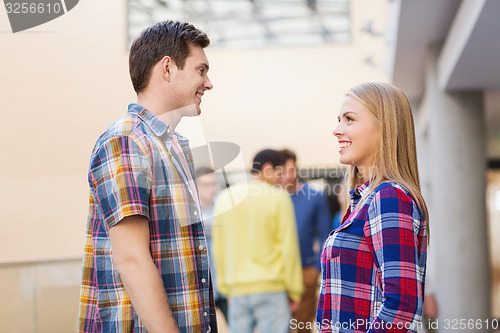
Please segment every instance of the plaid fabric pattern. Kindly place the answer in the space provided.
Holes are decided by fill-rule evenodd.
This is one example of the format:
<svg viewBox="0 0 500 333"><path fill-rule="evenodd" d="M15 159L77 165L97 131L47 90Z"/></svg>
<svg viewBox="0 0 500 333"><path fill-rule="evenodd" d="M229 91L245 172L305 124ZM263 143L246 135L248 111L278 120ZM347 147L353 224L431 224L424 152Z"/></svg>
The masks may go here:
<svg viewBox="0 0 500 333"><path fill-rule="evenodd" d="M136 104L130 104L128 114L111 125L99 138L92 153L89 175L90 193L89 212L80 301L80 319L79 332L135 332L147 332L134 310L118 273L112 261L112 250L107 231L125 217L138 214L148 217L150 232L150 249L153 260L162 278L170 307L181 333L217 332L206 242L197 203L198 199L189 186L189 178L194 179L194 167L188 140L178 134L144 108ZM172 147L172 138L176 136L190 169L181 168L181 161Z"/></svg>
<svg viewBox="0 0 500 333"><path fill-rule="evenodd" d="M368 197L359 210L354 209L368 189L368 182L351 192L351 204L339 228L331 233L325 244L321 257L322 275L316 322L320 332L414 332L421 320L423 300L427 249L427 234L422 215L415 202L406 190L397 183L387 182L380 184Z"/></svg>

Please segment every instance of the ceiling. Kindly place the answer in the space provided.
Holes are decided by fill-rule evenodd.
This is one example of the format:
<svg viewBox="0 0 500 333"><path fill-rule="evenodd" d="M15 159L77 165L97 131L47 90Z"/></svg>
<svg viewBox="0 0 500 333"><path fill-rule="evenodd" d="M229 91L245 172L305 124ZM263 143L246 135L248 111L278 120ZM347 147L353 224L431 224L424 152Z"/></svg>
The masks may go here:
<svg viewBox="0 0 500 333"><path fill-rule="evenodd" d="M146 27L163 20L170 19L190 22L208 34L211 40L211 47L238 48L254 48L272 46L315 45L329 43L348 43L350 39L350 0L345 0L128 0L128 29L129 43Z"/></svg>
<svg viewBox="0 0 500 333"><path fill-rule="evenodd" d="M488 140L488 157L500 158L500 21L498 17L500 6L500 0L398 0L394 1L396 28L392 29L393 52L392 81L405 92L413 104L418 104L423 98L425 86L427 52L433 46L440 47L436 71L439 88L449 92L466 91L484 91L485 117Z"/></svg>
<svg viewBox="0 0 500 333"><path fill-rule="evenodd" d="M417 100L421 98L424 89L425 69L425 63L428 46L438 43L442 43L446 37L460 2L456 0L420 0L416 1L412 0L401 0L396 5L400 6L398 11L396 11L397 19L397 28L392 32L396 34L395 43L395 51L392 82L404 90L410 100Z"/></svg>

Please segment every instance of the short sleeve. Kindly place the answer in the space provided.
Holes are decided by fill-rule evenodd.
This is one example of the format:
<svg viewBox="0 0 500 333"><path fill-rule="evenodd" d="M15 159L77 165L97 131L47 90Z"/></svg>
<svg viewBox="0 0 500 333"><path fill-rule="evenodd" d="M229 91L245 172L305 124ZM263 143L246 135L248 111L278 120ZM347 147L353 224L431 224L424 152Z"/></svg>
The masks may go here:
<svg viewBox="0 0 500 333"><path fill-rule="evenodd" d="M89 181L94 197L99 205L107 229L112 227L125 217L135 215L141 215L149 217L149 199L151 188L151 169L147 157L138 145L132 138L125 136L117 136L106 140L94 153L92 157L89 174Z"/></svg>
<svg viewBox="0 0 500 333"><path fill-rule="evenodd" d="M320 245L320 249L322 249L329 235L332 230L332 219L326 198L322 193L318 193L318 195L316 199L317 203L317 208L315 209L315 213L317 229L319 237ZM320 259L319 261L320 255L318 253L316 261L316 266L318 270L321 270Z"/></svg>

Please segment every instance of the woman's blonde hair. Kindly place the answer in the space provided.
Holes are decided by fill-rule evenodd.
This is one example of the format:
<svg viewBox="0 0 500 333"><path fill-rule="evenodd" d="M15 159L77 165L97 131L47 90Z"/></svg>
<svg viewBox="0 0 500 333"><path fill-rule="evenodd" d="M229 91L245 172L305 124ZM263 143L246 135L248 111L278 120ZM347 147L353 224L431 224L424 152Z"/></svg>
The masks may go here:
<svg viewBox="0 0 500 333"><path fill-rule="evenodd" d="M355 99L371 111L379 132L379 142L374 164L375 171L367 193L362 200L367 198L370 193L384 181L393 181L404 187L415 200L425 219L427 231L429 232L429 220L427 206L421 194L416 151L414 122L410 104L404 93L398 88L390 84L375 82L368 82L355 86L345 94ZM355 189L364 183L359 170L356 166L351 166L349 172L349 189Z"/></svg>

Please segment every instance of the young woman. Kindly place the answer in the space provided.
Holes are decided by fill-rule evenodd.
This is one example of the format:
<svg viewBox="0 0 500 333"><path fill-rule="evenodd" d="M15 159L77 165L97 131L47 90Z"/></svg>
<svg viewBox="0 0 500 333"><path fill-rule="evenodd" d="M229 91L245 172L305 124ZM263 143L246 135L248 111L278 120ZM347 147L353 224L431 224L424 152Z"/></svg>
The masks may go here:
<svg viewBox="0 0 500 333"><path fill-rule="evenodd" d="M350 165L349 176L350 204L341 224L327 239L321 256L322 277L316 324L319 332L415 332L421 321L425 274L428 227L428 215L426 205L420 191L416 154L414 127L411 109L406 96L396 87L383 83L364 83L353 88L347 93L338 117L339 123L334 132L340 144L340 163Z"/></svg>

